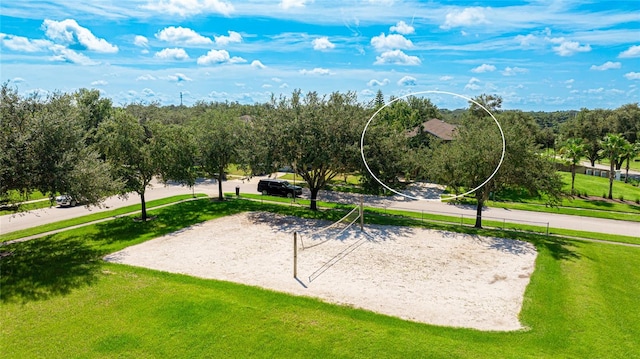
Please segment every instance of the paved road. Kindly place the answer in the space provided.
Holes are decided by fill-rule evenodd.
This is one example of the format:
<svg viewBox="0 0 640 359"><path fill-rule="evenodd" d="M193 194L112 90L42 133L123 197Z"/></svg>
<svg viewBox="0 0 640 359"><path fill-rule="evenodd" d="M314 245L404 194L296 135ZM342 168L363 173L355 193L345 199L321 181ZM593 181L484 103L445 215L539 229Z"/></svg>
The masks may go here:
<svg viewBox="0 0 640 359"><path fill-rule="evenodd" d="M550 228L562 228L640 237L640 223L623 221L608 220L585 217L492 208L487 208L483 213L483 218L510 222L529 223L545 227L548 222ZM54 207L37 210L21 214L0 216L0 232L4 233L68 219L88 214L134 204L139 204L139 197L133 193L127 200L116 197L108 198L102 208L87 208L83 206L72 208L64 208ZM418 201L399 198L383 199L373 196L364 196L365 205L383 208L404 209L469 217L475 217L475 209L467 207L429 201ZM147 201L180 194L189 194L193 191L186 187L175 185L164 185L155 183L153 187L147 190L146 197ZM260 177L255 177L249 181L231 180L223 182L223 192L234 192L236 187L240 187L241 193L257 193L257 184ZM359 196L337 193L321 192L319 200L331 200L355 203L359 202ZM204 193L211 196L218 196L218 185L212 181L204 181L196 184L194 193Z"/></svg>

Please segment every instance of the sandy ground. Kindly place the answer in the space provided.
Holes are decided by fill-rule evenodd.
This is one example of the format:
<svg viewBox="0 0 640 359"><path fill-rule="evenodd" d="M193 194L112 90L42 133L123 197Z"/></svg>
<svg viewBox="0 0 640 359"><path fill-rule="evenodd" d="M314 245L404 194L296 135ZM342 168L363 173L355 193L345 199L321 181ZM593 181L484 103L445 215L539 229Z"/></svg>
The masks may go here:
<svg viewBox="0 0 640 359"><path fill-rule="evenodd" d="M134 246L105 257L107 261L202 277L236 282L293 294L319 298L327 302L352 306L413 321L447 326L504 331L522 329L518 318L524 292L535 266L536 250L530 243L498 238L489 238L415 228L388 226L366 226L364 232L353 226L338 236L338 230L331 230L315 236L309 233L329 223L258 212L250 212L214 220ZM293 277L293 231L302 232L297 243L297 278Z"/></svg>

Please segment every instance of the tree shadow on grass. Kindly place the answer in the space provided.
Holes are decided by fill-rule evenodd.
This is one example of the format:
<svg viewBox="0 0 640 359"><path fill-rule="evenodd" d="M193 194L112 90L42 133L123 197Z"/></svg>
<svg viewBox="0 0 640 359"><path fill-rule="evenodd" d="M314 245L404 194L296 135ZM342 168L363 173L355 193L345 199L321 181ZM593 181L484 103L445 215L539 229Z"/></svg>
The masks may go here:
<svg viewBox="0 0 640 359"><path fill-rule="evenodd" d="M56 296L69 294L73 289L92 284L97 280L97 276L100 266L99 251L88 246L80 237L70 237L59 239L54 235L19 243L4 246L0 248L4 254L0 262L0 301L5 302L26 302L44 300Z"/></svg>
<svg viewBox="0 0 640 359"><path fill-rule="evenodd" d="M202 200L185 202L155 210L149 211L149 216L154 216L153 220L144 222L136 221L129 217L122 217L114 220L96 224L96 231L85 238L102 247L105 254L119 250L130 245L171 233L183 230L188 227L205 221L213 217L219 217L241 212L247 209L242 202L238 203L234 201L210 201L206 199Z"/></svg>

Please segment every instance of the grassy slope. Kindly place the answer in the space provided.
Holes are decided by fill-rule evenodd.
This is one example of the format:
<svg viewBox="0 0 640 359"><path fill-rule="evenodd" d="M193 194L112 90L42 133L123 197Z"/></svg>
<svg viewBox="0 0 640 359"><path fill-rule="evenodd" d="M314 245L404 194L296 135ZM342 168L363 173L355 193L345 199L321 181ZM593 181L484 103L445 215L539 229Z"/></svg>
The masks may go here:
<svg viewBox="0 0 640 359"><path fill-rule="evenodd" d="M640 249L578 242L563 242L529 236L539 250L536 269L526 293L521 319L531 330L507 333L491 333L418 324L367 312L245 286L105 263L96 259L102 255L177 229L187 224L255 208L255 203L218 203L204 200L184 203L156 211L159 220L149 223L137 223L123 218L4 248L15 252L13 257L2 259L2 338L0 350L5 358L52 357L227 357L379 357L514 358L571 357L628 358L640 352L640 312L636 310L640 286ZM276 211L306 213L295 207L268 207Z"/></svg>

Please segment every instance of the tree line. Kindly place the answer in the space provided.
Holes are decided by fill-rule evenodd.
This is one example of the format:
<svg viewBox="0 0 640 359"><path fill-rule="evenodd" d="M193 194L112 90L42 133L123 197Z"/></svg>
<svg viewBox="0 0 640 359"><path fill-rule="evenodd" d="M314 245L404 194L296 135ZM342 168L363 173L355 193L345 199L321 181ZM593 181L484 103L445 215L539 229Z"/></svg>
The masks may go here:
<svg viewBox="0 0 640 359"><path fill-rule="evenodd" d="M541 146L536 141L542 130L532 115L519 111L501 111L501 97L490 95L479 95L475 100L496 115L502 126L506 149L503 156L501 132L486 111L472 104L462 113L457 114L459 124L455 141L443 141L425 134L412 138L406 133L430 118L444 118L445 114L427 99L410 96L399 101L392 97L387 104L381 93L370 103L359 102L354 92L322 94L294 90L290 96L273 96L267 103L248 105L226 102L199 102L190 107L133 103L118 108L96 90L81 89L73 93L55 93L42 97L37 95L21 96L16 89L3 84L0 95L0 146L0 197L6 201L26 200L33 191L39 191L53 199L58 194L67 194L88 205L98 205L108 195L136 193L142 202L142 218L146 219L145 192L153 179L178 182L192 187L199 177L217 178L219 187L219 200L223 199L221 182L229 165L236 164L248 174L271 173L287 165L305 181L311 193L311 209L315 209L319 191L338 175L346 173L360 173L363 189L375 193L384 190L364 166L360 151L362 130L366 122L377 112L375 119L362 141L369 170L387 185L398 188L411 181L426 180L446 185L457 194L476 187L493 177L473 193L479 206L476 226L481 227L481 209L490 194L508 188L519 188L554 200L559 198L562 184L547 156L540 156Z"/></svg>

